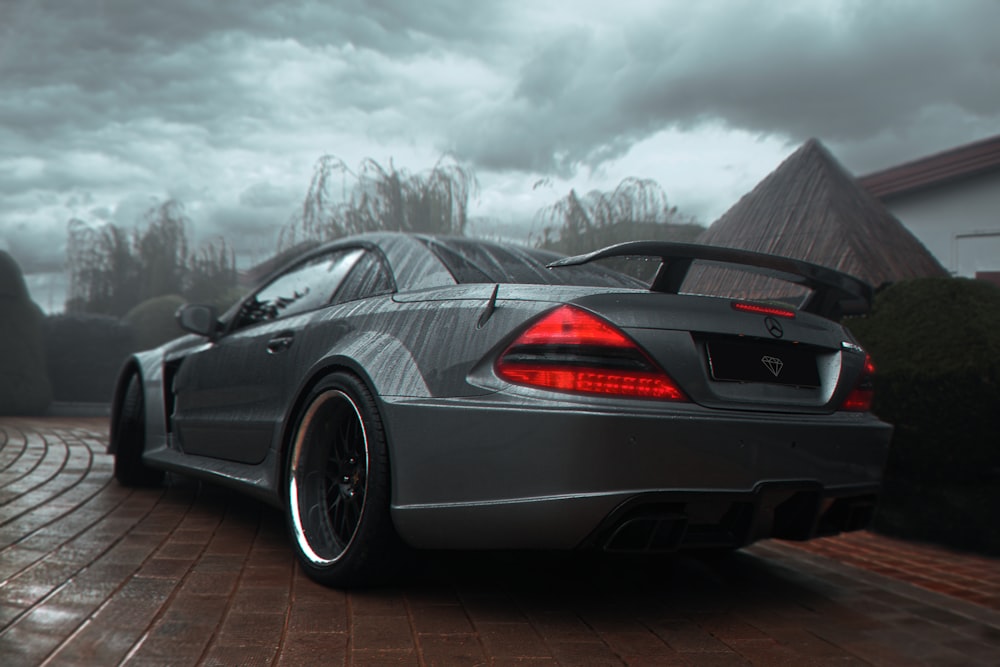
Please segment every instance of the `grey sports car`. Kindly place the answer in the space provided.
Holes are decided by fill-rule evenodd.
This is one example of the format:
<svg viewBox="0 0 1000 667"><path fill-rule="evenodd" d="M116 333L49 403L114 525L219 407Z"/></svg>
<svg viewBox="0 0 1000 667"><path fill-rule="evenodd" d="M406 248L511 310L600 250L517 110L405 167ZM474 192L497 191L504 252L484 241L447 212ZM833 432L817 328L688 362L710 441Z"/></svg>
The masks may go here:
<svg viewBox="0 0 1000 667"><path fill-rule="evenodd" d="M723 248L647 241L626 243L577 257L470 239L382 233L349 238L314 249L279 271L221 317L206 306L187 305L177 315L188 335L128 359L116 384L110 443L117 480L126 485L158 484L167 470L228 484L284 509L294 548L307 574L328 585L352 587L378 578L405 546L441 549L585 549L653 553L688 549L734 549L766 536L800 540L864 527L871 517L892 429L870 413L874 366L838 317L870 305L872 288L848 275L796 260ZM693 262L728 265L785 280L806 294L798 300L759 301L692 295L681 290ZM637 256L658 267L650 285L605 266L596 260Z"/></svg>

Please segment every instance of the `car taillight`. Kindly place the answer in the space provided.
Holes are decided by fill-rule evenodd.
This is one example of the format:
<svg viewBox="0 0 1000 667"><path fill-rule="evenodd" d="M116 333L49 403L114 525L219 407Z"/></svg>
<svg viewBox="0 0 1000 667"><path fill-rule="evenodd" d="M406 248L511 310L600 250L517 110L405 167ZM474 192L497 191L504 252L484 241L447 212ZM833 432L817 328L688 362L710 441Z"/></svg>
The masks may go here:
<svg viewBox="0 0 1000 667"><path fill-rule="evenodd" d="M668 400L687 400L676 385L631 338L612 324L589 312L573 306L563 305L548 313L519 335L495 362L495 371L499 377L512 383L561 391Z"/></svg>
<svg viewBox="0 0 1000 667"><path fill-rule="evenodd" d="M871 409L874 397L874 377L876 369L870 355L866 354L863 371L857 383L845 400L841 407L842 410L849 411L856 411L865 412Z"/></svg>

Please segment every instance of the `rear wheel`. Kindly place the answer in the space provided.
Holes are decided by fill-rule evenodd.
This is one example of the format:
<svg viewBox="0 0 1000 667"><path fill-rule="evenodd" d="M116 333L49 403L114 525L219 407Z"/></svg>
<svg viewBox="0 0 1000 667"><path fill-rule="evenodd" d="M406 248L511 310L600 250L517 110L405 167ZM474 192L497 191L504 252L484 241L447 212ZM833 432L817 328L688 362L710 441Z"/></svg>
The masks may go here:
<svg viewBox="0 0 1000 667"><path fill-rule="evenodd" d="M141 381L138 375L133 375L129 380L118 419L115 425L116 433L115 441L116 447L114 458L114 477L124 486L153 486L161 484L165 473L147 466L142 462L142 456L145 446L145 412Z"/></svg>
<svg viewBox="0 0 1000 667"><path fill-rule="evenodd" d="M400 547L389 514L389 466L384 429L372 394L359 379L347 373L335 373L322 381L310 394L299 416L289 450L287 472L287 520L293 543L302 567L309 576L325 585L343 587L362 585L382 577L390 571Z"/></svg>

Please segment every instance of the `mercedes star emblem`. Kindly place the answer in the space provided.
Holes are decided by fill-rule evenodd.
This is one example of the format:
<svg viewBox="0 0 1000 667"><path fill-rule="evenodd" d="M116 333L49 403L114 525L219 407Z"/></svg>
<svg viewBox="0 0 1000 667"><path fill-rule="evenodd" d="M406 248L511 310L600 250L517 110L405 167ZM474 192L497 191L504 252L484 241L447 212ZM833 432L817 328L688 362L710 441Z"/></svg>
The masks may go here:
<svg viewBox="0 0 1000 667"><path fill-rule="evenodd" d="M764 322L768 331L773 337L778 338L783 337L783 328L780 322L776 319L772 317L767 317Z"/></svg>

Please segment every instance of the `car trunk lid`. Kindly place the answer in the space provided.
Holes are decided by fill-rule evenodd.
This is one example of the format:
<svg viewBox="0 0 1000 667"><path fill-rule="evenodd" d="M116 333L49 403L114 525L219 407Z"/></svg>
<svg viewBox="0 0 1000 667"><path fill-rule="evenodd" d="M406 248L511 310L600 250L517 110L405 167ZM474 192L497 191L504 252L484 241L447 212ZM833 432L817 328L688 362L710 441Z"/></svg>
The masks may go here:
<svg viewBox="0 0 1000 667"><path fill-rule="evenodd" d="M783 307L771 311L753 312L733 307L743 301L713 297L648 293L608 293L575 298L573 304L591 311L622 329L644 349L680 387L691 400L706 407L764 411L833 412L864 368L864 354L839 324L817 316Z"/></svg>

